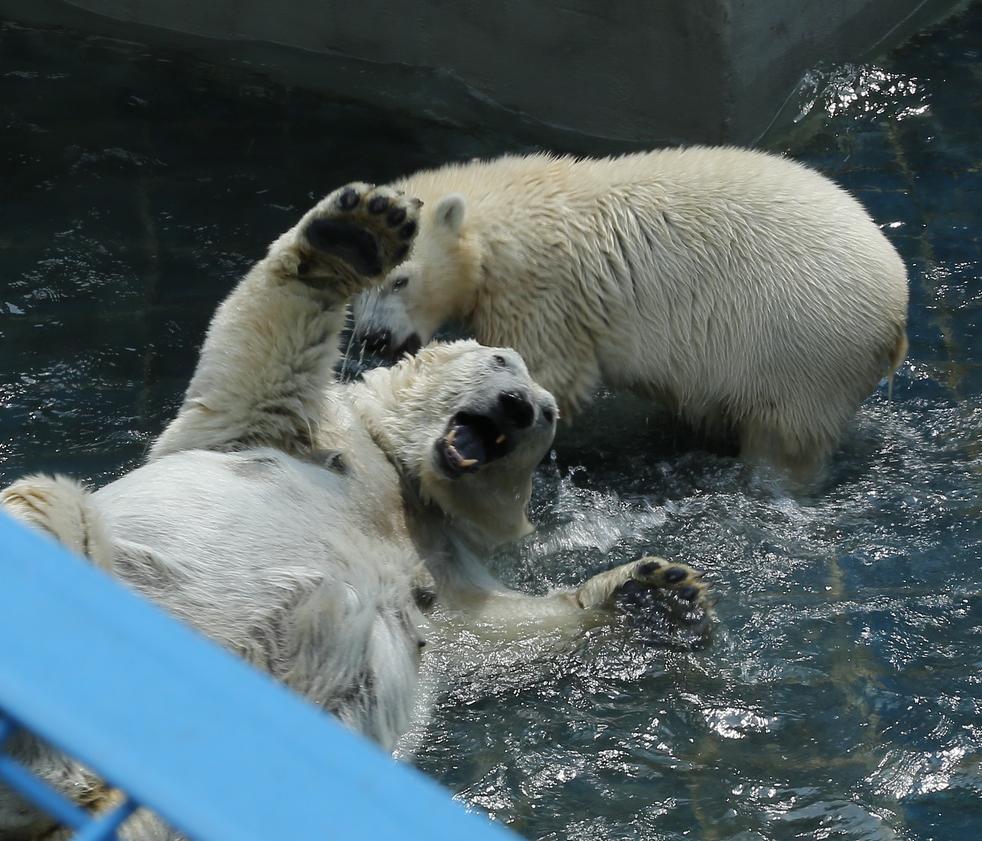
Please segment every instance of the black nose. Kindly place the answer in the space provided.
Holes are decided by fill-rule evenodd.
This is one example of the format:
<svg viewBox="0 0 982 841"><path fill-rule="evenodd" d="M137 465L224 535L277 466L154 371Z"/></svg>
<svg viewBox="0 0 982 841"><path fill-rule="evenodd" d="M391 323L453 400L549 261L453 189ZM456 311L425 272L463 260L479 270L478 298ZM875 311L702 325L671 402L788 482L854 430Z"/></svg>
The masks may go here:
<svg viewBox="0 0 982 841"><path fill-rule="evenodd" d="M534 409L528 398L517 392L509 391L500 393L498 400L499 406L505 417L518 428L525 428L532 424L534 417Z"/></svg>
<svg viewBox="0 0 982 841"><path fill-rule="evenodd" d="M368 333L363 336L362 341L366 351L370 353L385 353L390 348L392 340L391 332L386 329L382 329Z"/></svg>

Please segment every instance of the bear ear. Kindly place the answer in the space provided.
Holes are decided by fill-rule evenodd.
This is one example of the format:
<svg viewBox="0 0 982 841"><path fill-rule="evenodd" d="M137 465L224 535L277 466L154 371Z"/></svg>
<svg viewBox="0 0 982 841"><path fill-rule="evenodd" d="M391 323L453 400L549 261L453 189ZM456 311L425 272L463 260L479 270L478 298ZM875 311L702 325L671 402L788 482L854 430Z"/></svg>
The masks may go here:
<svg viewBox="0 0 982 841"><path fill-rule="evenodd" d="M461 194L453 193L442 197L435 207L434 218L438 224L449 232L455 234L459 234L466 215L466 200Z"/></svg>

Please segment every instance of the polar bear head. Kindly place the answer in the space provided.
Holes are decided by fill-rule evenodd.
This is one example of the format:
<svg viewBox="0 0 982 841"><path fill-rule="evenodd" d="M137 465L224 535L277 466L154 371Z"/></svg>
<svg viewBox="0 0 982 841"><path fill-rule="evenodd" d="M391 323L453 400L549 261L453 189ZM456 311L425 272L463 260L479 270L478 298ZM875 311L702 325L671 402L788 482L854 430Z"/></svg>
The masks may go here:
<svg viewBox="0 0 982 841"><path fill-rule="evenodd" d="M355 328L353 341L357 346L363 344L381 353L397 357L406 352L413 353L430 341L440 327L452 321L465 319L475 308L480 262L477 245L465 226L467 212L466 201L462 195L453 193L443 197L431 208L425 207L420 219L420 227L408 259L393 269L380 286L362 295L355 301L353 309Z"/></svg>
<svg viewBox="0 0 982 841"><path fill-rule="evenodd" d="M558 411L553 396L533 381L521 357L511 349L484 347L472 341L431 344L391 368L369 371L355 391L354 407L373 439L414 487L423 502L441 509L450 524L472 542L486 547L522 536L532 531L526 516L533 471L550 447L555 433Z"/></svg>

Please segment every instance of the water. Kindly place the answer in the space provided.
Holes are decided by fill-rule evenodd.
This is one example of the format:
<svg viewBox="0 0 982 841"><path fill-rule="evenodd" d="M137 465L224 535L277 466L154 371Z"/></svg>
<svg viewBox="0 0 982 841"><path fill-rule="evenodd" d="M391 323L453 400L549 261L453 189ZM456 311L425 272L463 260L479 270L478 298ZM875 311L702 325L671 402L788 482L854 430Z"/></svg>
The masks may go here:
<svg viewBox="0 0 982 841"><path fill-rule="evenodd" d="M537 476L533 512L538 534L492 559L502 578L532 592L570 583L649 550L707 569L719 600L716 637L703 646L659 624L641 607L565 646L547 639L493 649L465 638L451 662L429 666L451 677L437 685L436 712L413 740L417 764L471 803L535 839L698 839L733 841L982 838L982 341L982 244L982 3L872 65L817 68L800 91L801 127L787 141L789 150L857 193L900 250L911 270L911 355L897 376L892 402L882 390L866 402L818 488L794 498L773 477L686 447L640 400L606 396L570 431ZM136 45L4 25L0 29L0 169L5 195L0 217L0 482L33 470L62 470L101 483L134 466L176 405L213 308L250 263L319 196L348 179L382 180L425 165L516 149L515 140L317 97Z"/></svg>

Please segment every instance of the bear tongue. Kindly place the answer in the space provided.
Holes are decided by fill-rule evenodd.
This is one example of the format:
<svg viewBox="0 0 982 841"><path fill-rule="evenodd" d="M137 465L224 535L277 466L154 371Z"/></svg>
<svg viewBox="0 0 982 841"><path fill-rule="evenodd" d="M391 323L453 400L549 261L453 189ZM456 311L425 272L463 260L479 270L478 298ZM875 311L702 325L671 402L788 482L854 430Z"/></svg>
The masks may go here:
<svg viewBox="0 0 982 841"><path fill-rule="evenodd" d="M486 449L482 437L472 428L466 425L459 425L452 428L446 437L447 443L452 455L455 451L460 457L459 466L465 468L475 468L484 462L487 457Z"/></svg>

